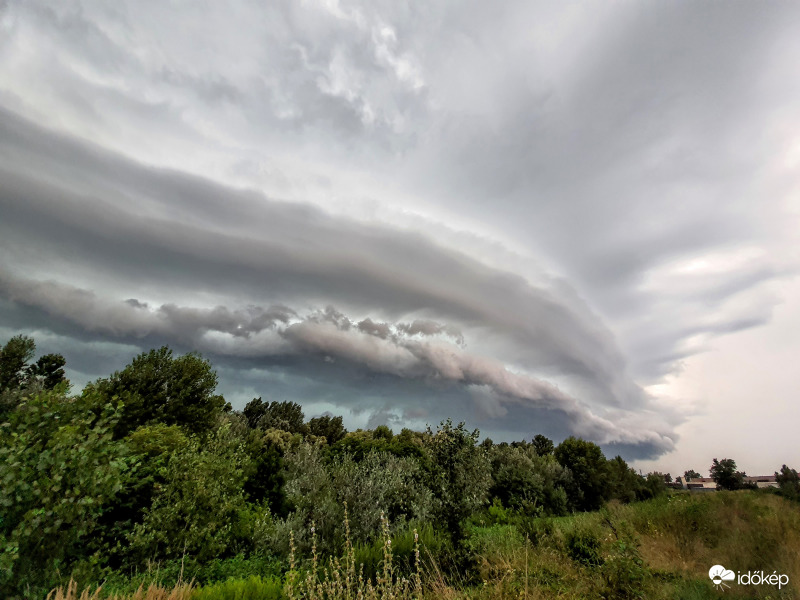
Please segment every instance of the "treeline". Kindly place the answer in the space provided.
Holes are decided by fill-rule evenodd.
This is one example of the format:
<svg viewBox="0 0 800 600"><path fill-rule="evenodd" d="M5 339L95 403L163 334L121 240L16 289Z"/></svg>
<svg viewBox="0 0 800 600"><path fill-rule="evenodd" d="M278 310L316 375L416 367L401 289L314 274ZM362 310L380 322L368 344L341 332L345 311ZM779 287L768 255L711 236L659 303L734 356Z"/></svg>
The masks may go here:
<svg viewBox="0 0 800 600"><path fill-rule="evenodd" d="M536 518L597 509L613 498L625 503L654 497L666 491L665 477L657 472L641 477L618 456L608 460L597 445L571 436L557 445L541 434L529 442L499 443L479 439L479 433L447 421L421 432L404 429L396 434L387 427L347 432L341 417L321 416L306 420L300 404L254 399L238 412L216 392L217 376L209 362L193 352L179 357L166 347L141 354L122 370L87 385L80 393L71 393L63 372L64 357L48 354L32 364L36 344L26 336L15 336L0 350L0 595L13 598L40 595L72 578L84 583L133 577L157 565L166 572L177 567L200 580L285 570L292 532L299 553L307 552L314 538L319 552L338 552L342 543L342 523L348 510L351 540L367 550L380 532L382 512L388 517L392 534L406 540L414 526L431 552L447 551L454 569L469 569L462 556L465 525L476 520L530 522Z"/></svg>

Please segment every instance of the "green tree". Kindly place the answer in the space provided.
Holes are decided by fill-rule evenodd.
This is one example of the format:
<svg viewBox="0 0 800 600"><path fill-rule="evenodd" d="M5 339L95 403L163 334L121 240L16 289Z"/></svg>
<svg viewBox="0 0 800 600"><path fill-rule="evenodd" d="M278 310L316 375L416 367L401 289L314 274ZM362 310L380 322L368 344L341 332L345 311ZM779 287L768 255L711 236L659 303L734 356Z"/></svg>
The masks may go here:
<svg viewBox="0 0 800 600"><path fill-rule="evenodd" d="M21 387L26 381L28 377L28 364L35 354L36 347L33 339L25 335L18 335L11 338L0 350L0 393Z"/></svg>
<svg viewBox="0 0 800 600"><path fill-rule="evenodd" d="M544 456L551 455L554 450L554 445L552 440L541 434L538 434L533 437L532 444L534 449L539 456Z"/></svg>
<svg viewBox="0 0 800 600"><path fill-rule="evenodd" d="M455 543L463 537L462 521L486 502L491 481L490 464L484 450L477 445L479 430L467 431L463 422L454 427L450 419L440 424L436 432L427 429L426 444L431 460L428 483L435 499L434 510L435 520L445 525Z"/></svg>
<svg viewBox="0 0 800 600"><path fill-rule="evenodd" d="M744 481L745 473L737 471L737 466L734 460L727 458L720 460L714 458L710 470L710 475L717 485L717 489L732 490L736 490L744 487Z"/></svg>
<svg viewBox="0 0 800 600"><path fill-rule="evenodd" d="M371 452L362 460L357 462L348 455L337 458L330 467L332 488L339 506L346 502L351 516L351 532L355 541L364 542L371 540L380 534L381 523L380 518L382 512L386 515L393 530L401 529L408 521L425 520L429 515L432 503L432 494L421 482L421 470L419 464L411 458L402 458L386 452Z"/></svg>
<svg viewBox="0 0 800 600"><path fill-rule="evenodd" d="M643 478L634 471L624 460L620 455L608 461L608 472L609 490L610 498L617 499L624 503L628 503L642 498L642 492L644 483Z"/></svg>
<svg viewBox="0 0 800 600"><path fill-rule="evenodd" d="M329 445L333 445L344 437L347 431L343 425L343 420L341 416L333 417L326 415L313 418L307 423L308 432L313 435L325 437Z"/></svg>
<svg viewBox="0 0 800 600"><path fill-rule="evenodd" d="M248 501L257 504L267 503L272 514L284 516L288 509L284 487L285 482L283 457L280 450L271 442L266 433L256 430L249 430L244 436L244 449L250 459L244 468L244 479L243 490Z"/></svg>
<svg viewBox="0 0 800 600"><path fill-rule="evenodd" d="M121 415L120 407L107 403L99 394L87 394L79 398L66 398L61 387L53 391L43 391L25 399L0 430L0 589L8 590L11 598L29 585L33 594L43 596L57 581L57 574L68 575L75 561L87 556L87 542L95 536L100 518L108 502L126 483L135 464L129 458L126 444L112 440L112 432Z"/></svg>
<svg viewBox="0 0 800 600"><path fill-rule="evenodd" d="M231 432L229 424L225 424L214 432L202 446L195 438L185 447L172 454L166 467L164 483L156 487L152 506L145 514L142 523L136 525L129 539L132 549L142 565L148 559L175 559L187 554L202 562L213 558L234 555L241 550L247 533L241 531L242 517L247 508L243 490L247 457L240 439Z"/></svg>
<svg viewBox="0 0 800 600"><path fill-rule="evenodd" d="M657 472L652 472L647 475L644 482L644 488L643 493L640 499L648 499L657 497L667 492L667 488L665 476L661 473Z"/></svg>
<svg viewBox="0 0 800 600"><path fill-rule="evenodd" d="M304 415L301 406L297 403L288 401L264 403L260 397L252 400L245 406L243 413L250 428L271 429L277 429L293 433L306 433L307 429L304 423Z"/></svg>
<svg viewBox="0 0 800 600"><path fill-rule="evenodd" d="M167 467L173 455L188 448L191 443L185 432L180 426L157 423L138 428L124 439L127 445L131 457L138 465L136 476L128 479L125 484L106 505L99 520L98 532L89 543L94 552L106 557L109 566L114 569L120 569L130 561L131 553L127 538L136 525L142 523L145 513L151 508L156 490L163 489L167 480Z"/></svg>
<svg viewBox="0 0 800 600"><path fill-rule="evenodd" d="M796 500L800 499L800 478L797 471L784 464L782 467L780 472L776 472L775 475L781 494L788 498Z"/></svg>
<svg viewBox="0 0 800 600"><path fill-rule="evenodd" d="M524 449L510 446L492 448L489 454L493 481L490 491L491 496L500 500L505 507L526 508L536 511L542 509L542 501L544 494L544 481L540 474L536 472L532 458Z"/></svg>
<svg viewBox="0 0 800 600"><path fill-rule="evenodd" d="M46 389L53 389L58 385L67 382L64 367L66 363L65 358L59 354L49 354L41 356L30 369L30 376L37 381Z"/></svg>
<svg viewBox="0 0 800 600"><path fill-rule="evenodd" d="M102 379L87 387L88 390L97 391L109 398L118 397L124 402L123 414L116 430L117 437L121 438L141 426L154 423L163 423L169 425L179 425L191 433L206 434L214 428L225 405L224 397L214 394L218 379L209 362L196 353L175 357L169 348L163 347L139 355L121 371L116 372L107 379Z"/></svg>
<svg viewBox="0 0 800 600"><path fill-rule="evenodd" d="M610 496L607 462L599 446L591 442L570 436L555 448L554 455L560 464L571 471L575 485L570 492L570 500L573 506L579 510L597 510Z"/></svg>
<svg viewBox="0 0 800 600"><path fill-rule="evenodd" d="M693 479L701 478L701 474L692 469L691 469L684 472L684 477L687 481Z"/></svg>

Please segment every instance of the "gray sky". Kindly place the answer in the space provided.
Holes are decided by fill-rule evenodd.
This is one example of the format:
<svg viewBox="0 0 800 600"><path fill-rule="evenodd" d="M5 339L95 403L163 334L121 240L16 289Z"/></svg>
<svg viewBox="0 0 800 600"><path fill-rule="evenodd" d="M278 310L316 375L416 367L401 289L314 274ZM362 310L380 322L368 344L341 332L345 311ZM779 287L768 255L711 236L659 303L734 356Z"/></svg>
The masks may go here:
<svg viewBox="0 0 800 600"><path fill-rule="evenodd" d="M34 335L42 352L63 352L77 384L121 368L139 351L166 343L178 351L199 350L219 368L222 392L239 408L252 396L301 401L308 414L343 413L349 426L424 426L448 417L466 421L496 440L579 434L647 469L707 471L712 458L732 457L749 473L769 473L785 462L795 464L800 320L798 167L800 163L800 7L793 3L280 2L58 2L0 0L0 339L22 331Z"/></svg>

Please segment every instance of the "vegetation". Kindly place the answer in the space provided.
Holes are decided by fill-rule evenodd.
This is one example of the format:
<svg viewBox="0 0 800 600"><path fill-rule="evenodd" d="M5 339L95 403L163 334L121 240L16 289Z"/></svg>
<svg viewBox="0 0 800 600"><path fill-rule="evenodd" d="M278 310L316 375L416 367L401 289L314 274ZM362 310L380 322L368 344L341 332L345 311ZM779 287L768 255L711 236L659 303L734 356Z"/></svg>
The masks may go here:
<svg viewBox="0 0 800 600"><path fill-rule="evenodd" d="M800 526L797 508L786 503L800 499L800 477L784 464L775 491L739 491L697 496L668 489L669 475L635 473L620 456L608 460L596 444L571 437L557 445L539 433L530 442L494 443L448 420L423 432L393 432L387 427L347 432L340 417L325 415L307 420L299 404L255 399L238 413L215 391L217 379L210 363L195 353L176 357L167 347L143 353L123 369L73 395L64 379L63 358L47 354L34 363L35 345L32 339L16 335L0 352L0 597L51 598L286 598L539 597L631 598L714 597L707 571L713 563L784 572L796 582ZM731 459L714 460L711 471L721 488L738 489L743 477Z"/></svg>

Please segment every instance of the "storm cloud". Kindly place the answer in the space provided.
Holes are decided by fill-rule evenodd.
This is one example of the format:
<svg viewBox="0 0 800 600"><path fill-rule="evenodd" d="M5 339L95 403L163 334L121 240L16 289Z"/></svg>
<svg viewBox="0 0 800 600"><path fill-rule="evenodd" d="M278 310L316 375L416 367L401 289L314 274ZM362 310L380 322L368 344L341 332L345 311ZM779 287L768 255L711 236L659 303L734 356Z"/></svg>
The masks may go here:
<svg viewBox="0 0 800 600"><path fill-rule="evenodd" d="M90 366L98 346L141 350L160 343L202 352L219 364L226 388L241 401L249 392L301 400L313 410L343 408L371 423L383 420L399 425L465 415L495 437L580 434L631 456L657 456L676 448L679 427L694 415L682 399L652 392L680 375L686 361L715 348L727 335L769 325L781 298L775 286L797 274L795 186L800 154L794 133L800 86L792 73L800 48L789 24L800 15L793 5L583 5L507 2L492 8L480 3L239 2L203 10L155 3L10 1L0 6L0 324L6 332L29 331L51 341L85 377L104 375Z"/></svg>

